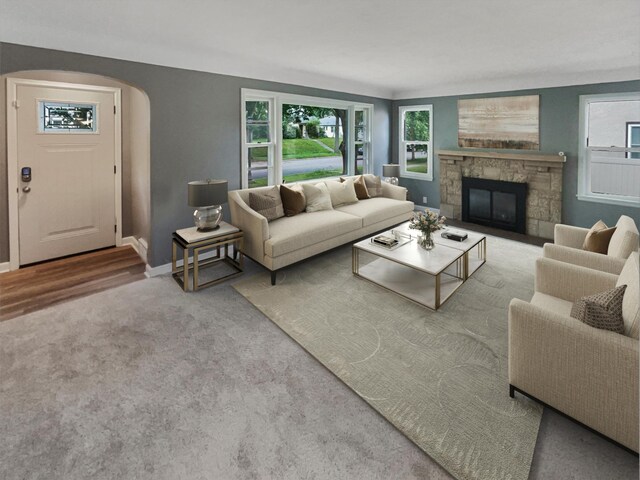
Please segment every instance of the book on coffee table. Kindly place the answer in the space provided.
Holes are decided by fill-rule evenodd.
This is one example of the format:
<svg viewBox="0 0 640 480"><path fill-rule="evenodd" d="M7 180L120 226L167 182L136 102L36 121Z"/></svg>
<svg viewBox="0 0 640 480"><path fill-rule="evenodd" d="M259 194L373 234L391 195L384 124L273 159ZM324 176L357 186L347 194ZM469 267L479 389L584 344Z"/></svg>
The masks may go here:
<svg viewBox="0 0 640 480"><path fill-rule="evenodd" d="M465 232L453 229L448 229L441 234L442 237L447 239L456 241L461 242L467 239L469 235Z"/></svg>
<svg viewBox="0 0 640 480"><path fill-rule="evenodd" d="M371 238L371 242L372 244L389 250L393 250L411 241L411 237L407 235L403 235L401 236L396 234L394 235L388 233L384 233Z"/></svg>

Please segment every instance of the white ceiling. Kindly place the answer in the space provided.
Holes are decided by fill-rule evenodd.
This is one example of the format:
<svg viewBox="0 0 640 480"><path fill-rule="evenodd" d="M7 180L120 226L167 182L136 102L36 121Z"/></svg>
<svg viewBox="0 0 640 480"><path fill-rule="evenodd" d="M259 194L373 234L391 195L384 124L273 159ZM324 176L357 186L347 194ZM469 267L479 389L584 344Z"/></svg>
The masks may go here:
<svg viewBox="0 0 640 480"><path fill-rule="evenodd" d="M170 1L166 0L0 0L0 41L10 42L169 66L269 80L394 99L507 90L640 79L640 1L636 0L195 0Z"/></svg>

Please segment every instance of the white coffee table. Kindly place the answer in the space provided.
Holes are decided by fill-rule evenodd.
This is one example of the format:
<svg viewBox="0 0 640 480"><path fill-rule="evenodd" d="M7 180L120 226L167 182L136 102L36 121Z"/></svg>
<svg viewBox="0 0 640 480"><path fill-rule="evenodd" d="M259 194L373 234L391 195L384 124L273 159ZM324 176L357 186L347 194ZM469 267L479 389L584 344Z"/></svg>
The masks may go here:
<svg viewBox="0 0 640 480"><path fill-rule="evenodd" d="M469 236L465 242L457 242L439 237L439 232L435 234L436 247L428 252L420 247L415 239L393 250L376 245L371 242L371 237L354 244L352 250L352 268L354 275L363 278L433 310L439 309L463 283L466 279L484 263L486 258L486 237L468 231ZM395 228L394 231L411 232L415 238L416 232L408 229L408 223ZM391 230L385 233L392 235Z"/></svg>
<svg viewBox="0 0 640 480"><path fill-rule="evenodd" d="M445 226L445 230L436 231L433 235L435 245L442 245L463 251L465 255L464 261L465 265L464 280L466 280L479 268L486 262L486 236L479 233L457 228L451 230L467 233L467 238L461 242L444 238L440 235L450 228ZM397 231L416 236L418 231L409 229L409 222L405 222L392 230Z"/></svg>

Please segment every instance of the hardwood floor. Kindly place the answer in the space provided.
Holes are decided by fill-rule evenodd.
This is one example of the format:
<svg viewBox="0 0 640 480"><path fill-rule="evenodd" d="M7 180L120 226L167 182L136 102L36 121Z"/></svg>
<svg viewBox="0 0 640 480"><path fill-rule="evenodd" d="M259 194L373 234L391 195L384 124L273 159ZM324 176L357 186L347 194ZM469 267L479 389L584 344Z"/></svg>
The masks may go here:
<svg viewBox="0 0 640 480"><path fill-rule="evenodd" d="M124 246L105 249L25 267L16 271L0 274L0 322L62 302L88 295L145 278L145 265L132 247Z"/></svg>

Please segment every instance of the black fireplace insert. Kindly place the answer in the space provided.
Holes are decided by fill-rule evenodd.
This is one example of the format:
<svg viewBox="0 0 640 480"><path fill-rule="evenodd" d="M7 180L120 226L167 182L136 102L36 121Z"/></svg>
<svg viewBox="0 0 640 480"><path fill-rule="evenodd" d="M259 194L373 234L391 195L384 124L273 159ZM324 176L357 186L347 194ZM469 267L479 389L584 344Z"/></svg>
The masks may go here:
<svg viewBox="0 0 640 480"><path fill-rule="evenodd" d="M526 234L526 210L527 184L467 177L462 177L462 219L463 221Z"/></svg>

